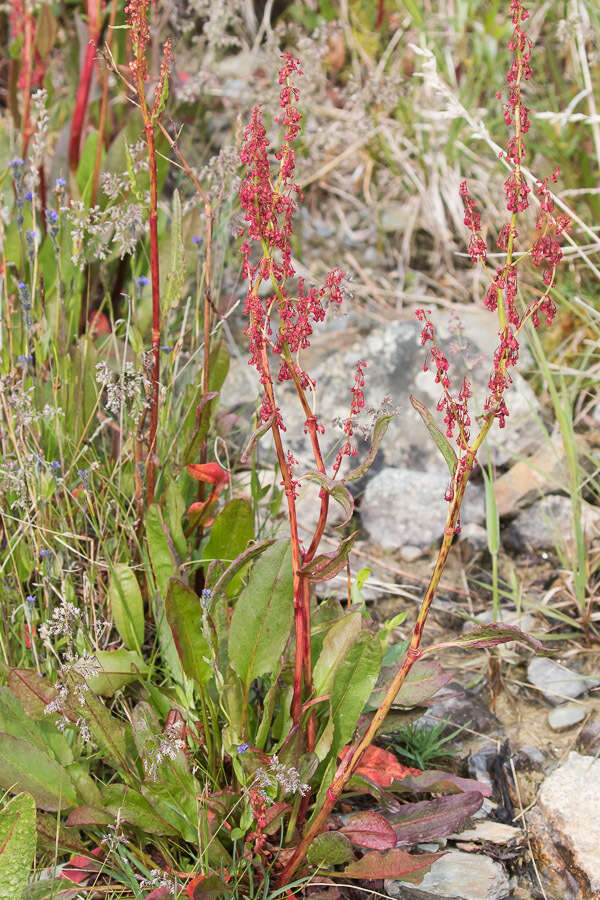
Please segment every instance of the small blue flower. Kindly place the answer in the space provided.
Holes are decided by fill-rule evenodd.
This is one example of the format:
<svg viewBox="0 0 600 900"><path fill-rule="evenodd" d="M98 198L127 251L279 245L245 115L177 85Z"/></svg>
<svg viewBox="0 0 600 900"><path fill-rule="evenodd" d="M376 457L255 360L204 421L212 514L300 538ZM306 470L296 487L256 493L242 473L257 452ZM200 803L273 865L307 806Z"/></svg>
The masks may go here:
<svg viewBox="0 0 600 900"><path fill-rule="evenodd" d="M202 242L203 238L201 237L195 236L192 238L192 242L197 245L198 245Z"/></svg>
<svg viewBox="0 0 600 900"><path fill-rule="evenodd" d="M23 158L16 158L8 163L9 167L14 168L21 167L24 163L24 162Z"/></svg>
<svg viewBox="0 0 600 900"><path fill-rule="evenodd" d="M31 594L26 596L26 602L31 606L35 605L37 601L35 597L35 596L31 595Z"/></svg>
<svg viewBox="0 0 600 900"><path fill-rule="evenodd" d="M30 200L34 199L33 198L33 193L30 191L28 191L25 195L25 199Z"/></svg>
<svg viewBox="0 0 600 900"><path fill-rule="evenodd" d="M55 184L55 188L57 191L64 188L66 185L66 181L63 177L58 177L56 180Z"/></svg>
<svg viewBox="0 0 600 900"><path fill-rule="evenodd" d="M51 555L49 550L45 549L41 549L39 553L40 557L47 557Z"/></svg>
<svg viewBox="0 0 600 900"><path fill-rule="evenodd" d="M33 355L26 355L22 354L18 356L18 361L24 364L26 364L30 362L33 362Z"/></svg>
<svg viewBox="0 0 600 900"><path fill-rule="evenodd" d="M49 209L46 212L46 219L49 224L56 224L59 218L58 214L55 210Z"/></svg>
<svg viewBox="0 0 600 900"><path fill-rule="evenodd" d="M150 284L150 280L144 275L142 275L135 279L137 285L142 286L142 287L146 286Z"/></svg>
<svg viewBox="0 0 600 900"><path fill-rule="evenodd" d="M164 345L162 347L161 345L161 350L168 353L172 352L174 348L172 346Z"/></svg>
<svg viewBox="0 0 600 900"><path fill-rule="evenodd" d="M249 743L242 743L237 748L237 752L240 754L244 754L249 747Z"/></svg>
<svg viewBox="0 0 600 900"><path fill-rule="evenodd" d="M51 460L50 466L55 469L61 468L60 467L60 462L57 460L53 460L52 462Z"/></svg>

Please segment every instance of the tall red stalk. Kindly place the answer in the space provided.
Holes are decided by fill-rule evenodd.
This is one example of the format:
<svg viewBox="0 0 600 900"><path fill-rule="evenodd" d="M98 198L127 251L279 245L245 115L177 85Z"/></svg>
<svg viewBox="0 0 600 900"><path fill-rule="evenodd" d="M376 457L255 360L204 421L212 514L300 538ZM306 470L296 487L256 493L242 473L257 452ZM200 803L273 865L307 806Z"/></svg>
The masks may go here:
<svg viewBox="0 0 600 900"><path fill-rule="evenodd" d="M69 165L71 172L76 173L79 162L83 129L87 110L97 48L101 30L101 0L88 0L87 8L88 22L88 42L77 89L69 142Z"/></svg>

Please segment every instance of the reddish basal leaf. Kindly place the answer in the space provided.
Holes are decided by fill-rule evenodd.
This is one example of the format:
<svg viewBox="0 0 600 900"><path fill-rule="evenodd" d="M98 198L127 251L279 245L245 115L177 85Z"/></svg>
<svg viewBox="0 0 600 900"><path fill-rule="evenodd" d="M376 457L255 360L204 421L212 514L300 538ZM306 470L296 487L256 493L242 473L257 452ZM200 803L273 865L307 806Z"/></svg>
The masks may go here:
<svg viewBox="0 0 600 900"><path fill-rule="evenodd" d="M79 855L72 857L67 865L62 871L59 877L67 879L78 884L82 884L91 875L96 873L100 870L101 866L99 862L91 857L99 857L103 851L100 846L91 851L91 856Z"/></svg>
<svg viewBox="0 0 600 900"><path fill-rule="evenodd" d="M395 781L400 781L409 776L418 776L422 774L420 770L402 765L393 754L378 747L370 746L364 753L360 763L355 772L363 775L381 787L388 787ZM340 751L339 756L343 759L349 749L349 744Z"/></svg>
<svg viewBox="0 0 600 900"><path fill-rule="evenodd" d="M445 853L427 853L416 855L412 855L401 849L392 849L386 853L374 852L367 853L359 860L348 865L341 875L348 878L369 879L400 878L404 875L422 870L424 875L426 870Z"/></svg>
<svg viewBox="0 0 600 900"><path fill-rule="evenodd" d="M452 794L425 801L403 804L398 812L390 814L390 826L395 830L396 846L410 847L418 843L443 838L461 828L466 819L478 810L482 806L483 796L479 791L469 791L462 793Z"/></svg>
<svg viewBox="0 0 600 900"><path fill-rule="evenodd" d="M395 781L391 790L396 793L404 793L409 792L414 793L429 792L447 794L476 791L486 797L491 796L492 791L489 786L475 780L463 778L444 771L434 770L429 770L422 773L411 774L403 778L401 782Z"/></svg>
<svg viewBox="0 0 600 900"><path fill-rule="evenodd" d="M340 829L354 845L380 851L393 848L396 844L396 834L394 829L382 815L373 811L366 811L352 816L348 824Z"/></svg>

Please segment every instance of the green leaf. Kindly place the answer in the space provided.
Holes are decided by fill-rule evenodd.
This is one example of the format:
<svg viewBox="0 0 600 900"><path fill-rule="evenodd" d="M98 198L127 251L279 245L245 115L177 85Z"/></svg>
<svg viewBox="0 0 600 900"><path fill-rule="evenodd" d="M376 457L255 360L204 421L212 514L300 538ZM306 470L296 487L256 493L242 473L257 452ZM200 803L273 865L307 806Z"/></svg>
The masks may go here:
<svg viewBox="0 0 600 900"><path fill-rule="evenodd" d="M293 578L291 560L291 546L289 541L277 541L263 553L252 568L247 585L238 598L231 621L229 637L229 658L232 666L244 683L246 697L253 679L261 675L274 672L277 668L291 629L293 620Z"/></svg>
<svg viewBox="0 0 600 900"><path fill-rule="evenodd" d="M337 481L317 471L313 471L301 476L301 480L316 481L342 508L346 516L345 520L335 527L343 527L349 523L352 517L354 509L354 498L343 482Z"/></svg>
<svg viewBox="0 0 600 900"><path fill-rule="evenodd" d="M359 635L361 627L361 612L352 612L340 620L335 622L329 630L324 640L322 649L314 668L313 680L315 695L319 696L329 693L336 670Z"/></svg>
<svg viewBox="0 0 600 900"><path fill-rule="evenodd" d="M251 561L257 558L275 543L275 539L268 539L253 544L242 553L220 574L216 574L216 580L212 586L209 582L209 575L211 571L210 566L207 576L207 585L211 590L212 595L211 599L211 603L215 602L219 596L225 589L235 574L243 568Z"/></svg>
<svg viewBox="0 0 600 900"><path fill-rule="evenodd" d="M6 804L0 813L0 897L19 899L28 880L35 856L36 842L36 811L34 797L28 793L21 793Z"/></svg>
<svg viewBox="0 0 600 900"><path fill-rule="evenodd" d="M348 862L353 856L351 841L342 832L329 831L316 836L311 843L307 851L307 862L320 868L338 865Z"/></svg>
<svg viewBox="0 0 600 900"><path fill-rule="evenodd" d="M76 180L83 201L87 206L90 200L95 166L96 155L99 138L99 131L93 130L88 133L85 141L77 170ZM101 164L105 153L103 147L101 149Z"/></svg>
<svg viewBox="0 0 600 900"><path fill-rule="evenodd" d="M331 697L331 708L334 725L333 753L337 756L338 752L352 737L360 716L370 696L378 677L382 656L381 644L377 637L367 632L362 632L358 637L340 663L335 672Z"/></svg>
<svg viewBox="0 0 600 900"><path fill-rule="evenodd" d="M66 712L73 722L80 716L84 719L95 741L103 750L115 767L118 762L127 769L127 742L126 735L130 726L113 716L100 699L90 690L82 690L83 678L72 670L67 676L67 682L70 693L69 703Z"/></svg>
<svg viewBox="0 0 600 900"><path fill-rule="evenodd" d="M151 563L158 591L164 596L168 579L173 576L179 577L179 568L170 545L172 541L165 523L160 508L157 504L152 504L147 510L145 518L146 536Z"/></svg>
<svg viewBox="0 0 600 900"><path fill-rule="evenodd" d="M457 455L446 437L436 425L432 415L425 405L420 402L412 395L410 395L410 401L415 410L419 413L426 427L445 460L450 472L453 477L457 461Z"/></svg>
<svg viewBox="0 0 600 900"><path fill-rule="evenodd" d="M354 542L360 532L356 531L341 541L336 550L330 553L319 554L311 561L299 569L300 573L311 582L319 582L331 579L346 566L348 556Z"/></svg>
<svg viewBox="0 0 600 900"><path fill-rule="evenodd" d="M78 803L74 786L66 770L57 762L38 747L26 741L0 732L0 786L9 791L26 791L32 794L38 808L51 811L73 807Z"/></svg>
<svg viewBox="0 0 600 900"><path fill-rule="evenodd" d="M386 414L380 416L375 423L371 440L371 445L365 458L359 466L349 472L343 479L344 482L356 480L364 476L375 460L379 447L387 430L390 421L394 418L394 414Z"/></svg>
<svg viewBox="0 0 600 900"><path fill-rule="evenodd" d="M142 595L135 573L128 565L119 563L114 566L109 583L108 594L115 626L126 648L140 651L144 638L144 611Z"/></svg>
<svg viewBox="0 0 600 900"><path fill-rule="evenodd" d="M186 508L184 499L176 482L172 481L168 485L165 492L165 516L168 527L169 534L171 535L176 551L182 559L186 557L188 551L187 542L182 525L182 520L185 514Z"/></svg>
<svg viewBox="0 0 600 900"><path fill-rule="evenodd" d="M247 549L248 543L254 539L254 515L251 503L243 498L233 498L221 511L216 517L211 527L209 539L203 553L203 558L210 560L218 559L228 562L234 560ZM232 576L226 589L229 594L235 593L241 583L243 568Z"/></svg>
<svg viewBox="0 0 600 900"><path fill-rule="evenodd" d="M134 682L139 679L140 675L148 673L148 666L137 652L122 648L111 652L105 651L96 651L94 655L101 668L101 672L86 679L88 686L94 693L109 697L113 696L115 692L127 684Z"/></svg>
<svg viewBox="0 0 600 900"><path fill-rule="evenodd" d="M106 809L121 820L150 834L171 835L177 834L178 830L157 811L140 793L122 784L114 784L103 788L103 802Z"/></svg>
<svg viewBox="0 0 600 900"><path fill-rule="evenodd" d="M210 648L202 630L202 602L191 588L178 579L172 577L168 582L165 603L166 616L184 672L199 685L207 684L213 673Z"/></svg>

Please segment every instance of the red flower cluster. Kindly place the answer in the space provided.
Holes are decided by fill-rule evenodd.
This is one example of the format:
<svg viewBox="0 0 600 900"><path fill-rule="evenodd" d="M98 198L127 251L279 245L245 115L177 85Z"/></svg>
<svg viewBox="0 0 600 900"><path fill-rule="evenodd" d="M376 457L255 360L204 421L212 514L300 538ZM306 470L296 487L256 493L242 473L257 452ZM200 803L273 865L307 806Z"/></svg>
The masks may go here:
<svg viewBox="0 0 600 900"><path fill-rule="evenodd" d="M356 364L355 371L354 386L351 388L352 398L349 415L344 423L343 430L347 440L338 452L333 465L333 477L335 478L339 470L342 460L344 456L354 456L358 450L352 445L351 439L354 432L354 417L359 414L365 405L363 390L365 383L364 370L368 364L364 361L360 359Z"/></svg>
<svg viewBox="0 0 600 900"><path fill-rule="evenodd" d="M459 449L466 450L469 442L471 421L468 410L468 401L472 395L471 390L471 384L465 377L457 396L450 394L449 363L445 355L436 344L433 324L430 319L430 310L417 309L415 314L418 320L424 323L421 335L421 342L423 346L431 342L431 348L424 364L424 372L431 367L435 370L435 382L441 384L443 392L437 404L437 410L444 413L444 422L446 426L446 437L455 439ZM453 432L457 428L456 436Z"/></svg>
<svg viewBox="0 0 600 900"><path fill-rule="evenodd" d="M133 57L130 63L130 70L136 79L139 70L144 81L147 76L147 64L145 52L150 40L149 26L147 14L148 8L148 0L131 0L124 8L127 23L130 28L133 51Z"/></svg>
<svg viewBox="0 0 600 900"><path fill-rule="evenodd" d="M293 144L299 135L302 116L295 105L299 98L299 90L289 79L303 74L299 61L289 54L282 54L283 64L279 73L281 114L276 119L285 129L279 148L274 155L279 164L278 170L273 171L268 151L269 146L260 106L255 107L245 133L240 158L247 168L239 193L246 225L239 234L245 238L241 246L243 275L249 282L244 309L250 320L246 330L250 345L249 363L257 368L263 386L271 380L265 363L267 349L279 356L309 347L314 323L324 320L327 302L341 303L343 273L337 269L330 273L322 287L306 289L303 279L299 279L293 297L288 290L288 281L296 275L291 259L292 218L296 210L296 197L301 191L294 181L295 155ZM292 373L285 359L280 360L278 381L288 380L295 375L305 389L311 383L307 374L296 364ZM264 422L274 413L278 425L282 427L281 417L265 394L260 414ZM259 287L262 281L271 281L273 293L265 298L259 297ZM273 340L273 314L278 315L277 334ZM257 244L260 249L259 256L255 250Z"/></svg>

